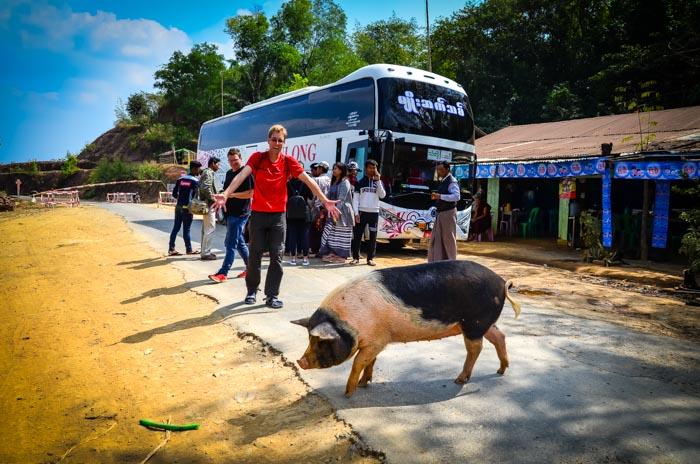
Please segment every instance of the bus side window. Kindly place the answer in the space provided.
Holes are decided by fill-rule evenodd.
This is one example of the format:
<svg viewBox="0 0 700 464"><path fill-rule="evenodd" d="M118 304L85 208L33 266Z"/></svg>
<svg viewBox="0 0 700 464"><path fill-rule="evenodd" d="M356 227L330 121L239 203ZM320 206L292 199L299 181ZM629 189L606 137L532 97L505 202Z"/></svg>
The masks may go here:
<svg viewBox="0 0 700 464"><path fill-rule="evenodd" d="M337 138L336 141L336 154L335 158L336 162L340 162L341 161L342 149L342 138Z"/></svg>

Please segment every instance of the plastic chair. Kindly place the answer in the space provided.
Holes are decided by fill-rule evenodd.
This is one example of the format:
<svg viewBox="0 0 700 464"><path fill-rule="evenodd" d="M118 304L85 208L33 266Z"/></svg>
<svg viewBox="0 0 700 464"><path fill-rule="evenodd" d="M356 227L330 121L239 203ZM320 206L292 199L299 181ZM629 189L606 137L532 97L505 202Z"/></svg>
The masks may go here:
<svg viewBox="0 0 700 464"><path fill-rule="evenodd" d="M535 235L535 230L538 224L538 217L540 210L537 206L531 210L527 221L520 224L521 229L523 238L534 237Z"/></svg>

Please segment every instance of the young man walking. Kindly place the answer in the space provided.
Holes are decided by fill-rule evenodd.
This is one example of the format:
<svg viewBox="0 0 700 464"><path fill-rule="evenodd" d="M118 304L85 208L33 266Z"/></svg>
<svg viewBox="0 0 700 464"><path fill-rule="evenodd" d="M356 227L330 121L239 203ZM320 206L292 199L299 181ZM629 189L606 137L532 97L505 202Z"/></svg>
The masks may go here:
<svg viewBox="0 0 700 464"><path fill-rule="evenodd" d="M270 260L265 283L266 306L277 309L283 307L283 302L278 298L283 272L282 264L286 227L285 215L287 199L287 181L290 176L301 179L322 202L330 214L335 217L339 214L334 201L328 200L314 181L304 172L303 168L295 158L281 153L287 137L287 130L281 125L273 125L268 132L268 150L264 152L256 152L251 155L246 165L221 195L215 195L216 207L224 207L224 202L250 174L254 175L254 189L252 201L252 211L249 223L250 243L250 251L246 280L247 294L244 300L246 304L254 304L261 279L261 262L263 253L269 250Z"/></svg>
<svg viewBox="0 0 700 464"><path fill-rule="evenodd" d="M175 250L175 242L181 226L183 229L183 237L185 244L187 254L195 254L192 249L190 234L190 230L193 219L193 215L190 211L189 206L191 199L197 194L199 182L198 176L199 176L201 165L198 161L191 161L189 165L190 173L182 176L176 182L172 193L173 197L177 200L175 208L175 218L169 241L168 255L173 256L177 256L181 254Z"/></svg>
<svg viewBox="0 0 700 464"><path fill-rule="evenodd" d="M431 199L436 200L437 216L435 220L433 230L430 237L427 260L430 262L442 260L455 260L457 257L456 234L456 207L457 203L460 199L460 192L457 180L451 175L449 162L442 161L437 164L437 173L439 178L442 179L436 192L431 193Z"/></svg>
<svg viewBox="0 0 700 464"><path fill-rule="evenodd" d="M376 250L377 230L379 211L379 200L385 197L386 192L380 178L378 170L378 163L372 159L368 159L365 163L365 176L356 183L353 199L353 208L356 213L355 218L355 225L353 230L352 253L353 258L350 264L359 264L360 252L360 247L365 227L369 226L369 241L367 245L367 264L371 266L375 266L374 258Z"/></svg>
<svg viewBox="0 0 700 464"><path fill-rule="evenodd" d="M216 210L212 207L214 203L214 196L217 192L215 184L215 174L219 169L220 159L215 156L211 156L208 161L208 167L203 170L200 178L199 199L207 202L209 208L207 213L203 215L202 224L201 249L200 260L216 260L217 256L212 251L212 245L216 223Z"/></svg>
<svg viewBox="0 0 700 464"><path fill-rule="evenodd" d="M228 272L233 264L236 249L247 267L249 252L243 236L243 231L250 215L250 201L253 191L252 177L248 177L243 182L231 195L226 201L225 215L227 228L225 243L226 254L219 270L214 274L208 276L210 280L219 283L224 282L227 278ZM233 148L226 154L230 168L227 172L224 184L225 190L234 178L243 168L240 150ZM247 271L243 270L237 277L245 277Z"/></svg>

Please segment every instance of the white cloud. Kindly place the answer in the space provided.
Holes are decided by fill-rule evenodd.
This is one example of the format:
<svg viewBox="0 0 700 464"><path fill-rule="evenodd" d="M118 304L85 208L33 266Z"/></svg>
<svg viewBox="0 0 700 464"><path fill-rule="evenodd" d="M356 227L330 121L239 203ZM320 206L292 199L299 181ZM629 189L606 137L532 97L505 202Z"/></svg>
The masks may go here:
<svg viewBox="0 0 700 464"><path fill-rule="evenodd" d="M66 52L98 53L111 56L132 58L159 63L168 59L175 50L188 51L192 42L184 31L173 27L167 28L155 21L147 19L118 19L113 13L98 11L94 15L86 12L74 12L68 8L61 9L46 3L38 3L30 5L29 12L20 17L20 22L23 26L18 33L26 46Z"/></svg>
<svg viewBox="0 0 700 464"><path fill-rule="evenodd" d="M243 8L241 8L236 11L236 16L249 16L253 15L253 12L250 10Z"/></svg>

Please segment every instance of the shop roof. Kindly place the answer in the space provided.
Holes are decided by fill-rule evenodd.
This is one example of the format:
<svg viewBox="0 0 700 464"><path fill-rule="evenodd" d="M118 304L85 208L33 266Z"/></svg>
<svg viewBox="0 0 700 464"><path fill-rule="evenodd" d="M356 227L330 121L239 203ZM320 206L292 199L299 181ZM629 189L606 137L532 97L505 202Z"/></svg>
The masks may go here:
<svg viewBox="0 0 700 464"><path fill-rule="evenodd" d="M700 106L689 107L643 113L622 114L556 122L510 126L480 138L476 139L476 149L479 162L542 160L580 158L601 156L601 143L612 143L612 154L634 153L639 151L640 133L640 116L643 135L653 134L654 138L645 151L671 151L684 152L693 151L700 152Z"/></svg>

